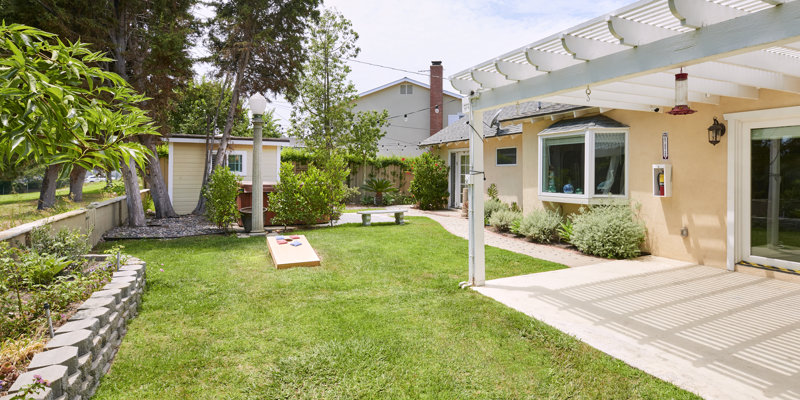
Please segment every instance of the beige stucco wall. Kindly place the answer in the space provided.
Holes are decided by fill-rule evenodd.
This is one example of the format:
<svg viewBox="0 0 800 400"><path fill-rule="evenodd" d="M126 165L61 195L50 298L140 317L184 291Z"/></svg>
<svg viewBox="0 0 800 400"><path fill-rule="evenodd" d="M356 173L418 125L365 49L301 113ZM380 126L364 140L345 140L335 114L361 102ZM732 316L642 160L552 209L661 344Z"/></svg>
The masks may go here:
<svg viewBox="0 0 800 400"><path fill-rule="evenodd" d="M648 229L646 248L653 254L707 265L723 267L726 261L727 231L727 134L716 147L707 142L707 129L715 116L722 122L725 113L784 107L800 105L800 96L761 89L759 101L723 98L720 105L691 104L697 113L684 116L672 116L668 114L615 110L604 115L630 126L629 145L630 155L628 167L631 203L639 207L639 212ZM547 203L538 200L538 132L553 122L528 123L523 124L523 146L526 156L523 168L523 209L527 211L537 207L555 207L566 213L576 212L580 205ZM652 195L652 164L671 163L673 172L673 196L669 198L657 198ZM662 132L669 132L669 161L662 160ZM688 228L689 235L685 239L679 234L682 227Z"/></svg>
<svg viewBox="0 0 800 400"><path fill-rule="evenodd" d="M191 213L197 204L199 197L204 167L205 155L205 143L172 143L172 149L169 157L173 157L172 168L171 189L172 193L171 197L175 211L179 214ZM278 151L276 145L264 146L261 161L263 182L274 184L278 179ZM244 167L246 174L241 177L245 181L252 181L252 146L233 144L229 146L229 151L241 151L245 153Z"/></svg>
<svg viewBox="0 0 800 400"><path fill-rule="evenodd" d="M373 110L380 111L385 109L389 111L389 116L400 116L389 120L390 126L385 128L386 134L379 143L388 148L379 148L378 154L383 156L396 155L403 157L417 156L425 152L416 146L419 142L430 136L430 116L427 109L430 105L430 90L419 85L413 85L412 95L400 94L400 83L359 98L356 104L355 111ZM448 126L448 115L455 115L462 111L461 99L443 94L443 127ZM404 121L402 115L409 112L408 121ZM399 144L406 147L395 148L394 144ZM401 84L408 84L406 81Z"/></svg>

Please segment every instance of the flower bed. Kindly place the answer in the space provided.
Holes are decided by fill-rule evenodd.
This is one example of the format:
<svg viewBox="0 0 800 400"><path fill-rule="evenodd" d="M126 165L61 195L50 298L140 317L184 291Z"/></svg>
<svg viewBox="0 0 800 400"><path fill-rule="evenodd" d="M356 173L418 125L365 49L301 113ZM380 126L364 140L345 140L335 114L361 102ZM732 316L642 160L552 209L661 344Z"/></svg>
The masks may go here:
<svg viewBox="0 0 800 400"><path fill-rule="evenodd" d="M36 361L37 353L56 347L51 343L61 335L48 342L49 333L48 312L56 333L65 333L94 305L106 307L113 303L106 300L99 300L112 286L132 274L116 267L125 263L124 256L118 265L117 256L99 255L89 257L85 256L89 249L88 236L75 231L63 230L56 233L46 227L37 229L32 232L29 246L18 248L11 247L5 242L0 242L0 344L0 396L11 389L19 389L15 383L26 368L32 369L28 362ZM107 316L98 320L98 329L112 320ZM33 384L33 379L26 379L25 385ZM109 251L118 255L120 247ZM120 300L128 296L116 295ZM137 277L141 276L143 282L143 273L137 273ZM117 323L117 316L112 323Z"/></svg>

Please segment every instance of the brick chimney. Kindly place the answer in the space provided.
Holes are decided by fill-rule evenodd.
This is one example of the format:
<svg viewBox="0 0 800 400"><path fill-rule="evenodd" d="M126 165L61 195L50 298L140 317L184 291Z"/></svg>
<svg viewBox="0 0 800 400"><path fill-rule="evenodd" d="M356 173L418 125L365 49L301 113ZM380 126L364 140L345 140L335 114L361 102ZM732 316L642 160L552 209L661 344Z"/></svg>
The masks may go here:
<svg viewBox="0 0 800 400"><path fill-rule="evenodd" d="M433 135L443 128L444 107L443 102L443 69L441 61L432 61L430 68L430 135ZM438 106L438 114L437 111L437 104Z"/></svg>

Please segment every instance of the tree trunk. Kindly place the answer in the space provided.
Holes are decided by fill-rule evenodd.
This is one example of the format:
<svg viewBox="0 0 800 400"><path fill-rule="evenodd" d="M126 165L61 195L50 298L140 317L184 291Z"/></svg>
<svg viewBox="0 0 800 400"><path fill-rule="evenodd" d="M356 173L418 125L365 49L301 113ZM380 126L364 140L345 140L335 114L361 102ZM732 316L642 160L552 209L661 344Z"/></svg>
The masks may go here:
<svg viewBox="0 0 800 400"><path fill-rule="evenodd" d="M225 152L227 149L228 140L233 126L237 107L238 107L242 78L250 58L250 51L248 48L242 56L237 67L237 70L233 88L231 102L228 111L225 128L224 128L219 147L213 164L212 173L216 167L224 163Z"/></svg>
<svg viewBox="0 0 800 400"><path fill-rule="evenodd" d="M121 168L122 176L124 180L126 191L126 201L128 209L128 226L135 227L145 226L145 217L138 185L138 178L136 172L135 162L131 160L129 165L122 163L120 164Z"/></svg>
<svg viewBox="0 0 800 400"><path fill-rule="evenodd" d="M191 214L198 215L204 215L206 211L206 200L202 189L206 187L210 174L213 169L212 149L213 147L213 137L216 133L217 123L222 101L225 95L229 81L229 73L225 75L218 99L213 119L207 118L206 130L205 155L204 172L201 185L201 190L199 194L198 202Z"/></svg>
<svg viewBox="0 0 800 400"><path fill-rule="evenodd" d="M82 167L75 165L70 173L70 180L69 184L70 186L69 198L73 201L78 202L82 201L83 191L83 187L87 172L87 170Z"/></svg>
<svg viewBox="0 0 800 400"><path fill-rule="evenodd" d="M51 208L55 205L57 184L59 173L62 167L62 164L56 164L47 166L43 179L37 206L37 210L42 210Z"/></svg>
<svg viewBox="0 0 800 400"><path fill-rule="evenodd" d="M164 182L156 147L155 141L157 138L151 135L145 135L140 138L142 142L153 154L147 156L147 161L145 179L149 187L151 196L153 200L155 208L155 218L174 218L178 216L171 203L168 191Z"/></svg>

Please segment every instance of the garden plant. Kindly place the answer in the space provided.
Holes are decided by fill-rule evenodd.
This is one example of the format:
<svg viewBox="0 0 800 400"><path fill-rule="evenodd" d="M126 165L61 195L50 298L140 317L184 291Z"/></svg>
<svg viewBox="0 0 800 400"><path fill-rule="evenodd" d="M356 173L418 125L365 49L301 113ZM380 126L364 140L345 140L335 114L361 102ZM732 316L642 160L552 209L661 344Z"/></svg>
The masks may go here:
<svg viewBox="0 0 800 400"><path fill-rule="evenodd" d="M226 231L230 225L236 222L239 216L239 211L236 204L236 198L239 192L239 183L241 178L227 168L217 168L212 174L208 184L204 189L204 194L207 202L206 215L210 221Z"/></svg>
<svg viewBox="0 0 800 400"><path fill-rule="evenodd" d="M448 195L448 182L447 180L449 168L439 158L428 153L424 153L413 162L412 167L414 178L410 185L410 191L419 207L424 210L440 209L445 206Z"/></svg>
<svg viewBox="0 0 800 400"><path fill-rule="evenodd" d="M581 213L572 217L572 230L570 241L583 253L609 258L632 258L640 255L640 246L644 243L646 230L643 222L639 221L630 205L619 206L615 205L605 205L588 208L583 208Z"/></svg>

